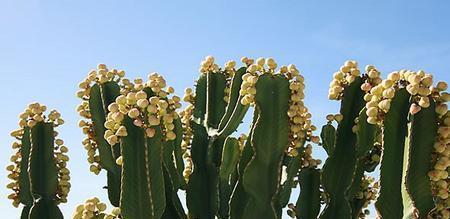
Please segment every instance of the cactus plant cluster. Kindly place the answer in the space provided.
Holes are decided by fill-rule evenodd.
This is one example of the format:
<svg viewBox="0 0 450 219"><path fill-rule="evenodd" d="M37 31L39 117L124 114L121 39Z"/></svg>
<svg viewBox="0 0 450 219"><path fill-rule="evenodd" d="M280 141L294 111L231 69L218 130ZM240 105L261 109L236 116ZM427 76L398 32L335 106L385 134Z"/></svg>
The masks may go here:
<svg viewBox="0 0 450 219"><path fill-rule="evenodd" d="M295 65L279 66L273 58L242 58L243 67L237 67L237 61L229 61L221 68L212 56L208 56L200 63L200 75L193 88L187 88L182 98L174 95L174 89L157 73L150 74L145 82L142 78L127 79L123 70L110 69L101 63L79 84L80 90L76 94L82 101L77 110L82 119L79 125L86 137L82 142L87 152L91 172L98 175L102 169L107 171L106 187L109 200L114 207L111 213L105 213L106 205L94 197L76 207L73 218L176 219L214 219L279 219L284 213L294 218L366 218L369 213L368 206L374 202L379 218L450 218L449 175L450 114L446 103L450 100L446 82L433 83L433 76L423 71L402 70L393 72L383 79L379 70L371 64L361 71L356 61L347 61L333 76L328 95L329 99L339 101L341 105L339 113L327 115L325 124L320 131L320 137L315 135L316 128L311 121L312 116L304 102L305 79ZM21 117L19 130L12 133L19 140L12 147L18 151L11 159L15 164L7 167L13 182L7 186L15 191L11 196L14 205L24 204L23 218L62 218L43 211L41 205L51 205L55 214L58 202L65 202L69 188L66 149L61 140L54 140L53 128L63 123L55 110L43 117L44 106L32 104ZM320 145L329 155L324 163L312 156L313 145ZM236 133L247 113L254 113L248 133ZM290 203L292 189L300 186L300 192L294 203ZM185 210L178 195L179 191L186 193ZM53 180L38 181L43 174ZM380 169L380 177L373 177L376 168ZM44 217L34 216L33 211L48 215ZM42 160L50 158L55 162L43 164ZM51 150L42 150L41 145L51 146ZM188 103L181 111L181 100ZM33 167L39 166L39 175Z"/></svg>

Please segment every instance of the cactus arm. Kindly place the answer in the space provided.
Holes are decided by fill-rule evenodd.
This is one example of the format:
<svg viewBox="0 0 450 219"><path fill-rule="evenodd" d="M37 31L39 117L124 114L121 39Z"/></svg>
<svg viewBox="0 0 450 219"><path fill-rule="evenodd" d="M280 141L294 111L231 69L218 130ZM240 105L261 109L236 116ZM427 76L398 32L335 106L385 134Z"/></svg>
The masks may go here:
<svg viewBox="0 0 450 219"><path fill-rule="evenodd" d="M193 115L199 124L203 124L203 122L205 118L206 113L207 93L207 76L204 74L202 74L197 81L196 86L195 95L196 93L195 99L194 110Z"/></svg>
<svg viewBox="0 0 450 219"><path fill-rule="evenodd" d="M259 77L256 87L257 91L256 96L256 109L258 112L258 118L254 130L252 138L252 146L256 152L244 172L244 188L249 195L249 199L244 212L243 218L277 218L277 213L274 207L273 200L279 188L280 178L280 168L284 151L288 145L288 119L287 112L290 95L289 84L287 79L280 75L273 76L269 74L264 74ZM277 127L276 131L272 127Z"/></svg>
<svg viewBox="0 0 450 219"><path fill-rule="evenodd" d="M38 122L31 130L31 134L32 146L30 154L29 174L30 174L31 191L35 199L35 203L31 208L29 215L30 219L48 218L53 219L63 218L62 214L58 207L54 198L56 191L58 182L57 175L57 170L54 155L54 131L52 123Z"/></svg>
<svg viewBox="0 0 450 219"><path fill-rule="evenodd" d="M128 135L123 138L121 143L121 147L123 159L122 173L122 188L120 204L124 218L160 218L164 211L165 205L165 194L160 192L164 190L164 185L162 169L162 151L161 130L157 127L155 136L151 138L146 138L143 129L133 125L131 120L127 117L123 122L128 131Z"/></svg>
<svg viewBox="0 0 450 219"><path fill-rule="evenodd" d="M364 203L365 202L360 200L362 199L358 199L355 197L358 191L360 191L360 185L362 181L362 177L364 176L365 168L365 160L363 159L359 159L356 165L357 165L355 170L354 177L352 184L348 191L348 195L347 196L350 201L350 203L352 211L352 218L353 218L357 219L360 211L363 206L359 204L361 203L360 202Z"/></svg>
<svg viewBox="0 0 450 219"><path fill-rule="evenodd" d="M207 90L206 113L206 124L208 128L212 128L214 129L218 128L220 121L223 116L225 112L226 103L224 99L225 95L226 81L226 76L221 73L207 73Z"/></svg>
<svg viewBox="0 0 450 219"><path fill-rule="evenodd" d="M179 173L176 166L175 166L173 154L174 154L174 142L172 141L168 141L170 142L165 142L163 148L163 157L164 165L168 172L169 173L172 187L174 187L177 191L180 187L180 178Z"/></svg>
<svg viewBox="0 0 450 219"><path fill-rule="evenodd" d="M173 154L175 165L175 167L178 172L178 181L180 185L179 186L180 189L184 189L186 188L186 184L183 175L184 167L183 154L181 146L183 134L183 130L181 120L182 119L178 118L174 120L174 127L175 125L174 131L177 137L176 138L173 142Z"/></svg>
<svg viewBox="0 0 450 219"><path fill-rule="evenodd" d="M246 69L247 68L243 67L236 71L232 79L230 91L229 102L226 107L225 113L222 118L219 125L218 130L222 130L228 122L237 104L239 104L240 95L239 92L241 85L243 81L242 76L246 73Z"/></svg>
<svg viewBox="0 0 450 219"><path fill-rule="evenodd" d="M112 81L105 83L101 85L102 95L103 105L105 109L105 118L108 112L108 106L116 100L117 96L119 96L120 92L120 88L118 84ZM114 161L120 156L121 156L120 151L120 144L116 144L111 147L112 152L113 160ZM113 167L115 167L117 171L114 171L114 173L118 172L120 176L116 178L120 179L121 169L115 162L113 162ZM115 192L120 194L120 191ZM118 179L117 182L119 182Z"/></svg>
<svg viewBox="0 0 450 219"><path fill-rule="evenodd" d="M357 126L358 127L356 132L357 136L356 154L357 158L357 165L355 170L354 179L350 188L348 192L348 197L351 203L352 209L352 218L357 218L364 202L354 197L360 189L360 185L365 172L367 168L366 159L367 159L367 155L373 147L376 139L375 139L378 129L376 125L369 124L367 121L366 108L364 107L359 114Z"/></svg>
<svg viewBox="0 0 450 219"><path fill-rule="evenodd" d="M219 199L220 191L220 182L219 173L221 162L222 156L222 152L225 139L224 138L210 137L207 149L206 161L206 165L208 176L207 180L210 185L209 189L210 187L209 194L211 202L211 208L214 213L217 213L220 207L220 197Z"/></svg>
<svg viewBox="0 0 450 219"><path fill-rule="evenodd" d="M125 118L124 124L127 129L128 135L121 140L121 147L123 159L122 172L121 198L120 203L122 215L126 218L153 218L153 212L150 194L149 192L148 183L145 171L145 160L144 156L139 156L145 154L145 144L144 131L134 126L129 118Z"/></svg>
<svg viewBox="0 0 450 219"><path fill-rule="evenodd" d="M364 107L359 114L357 126L358 127L357 132L357 141L356 156L360 159L366 155L373 147L376 139L375 139L377 132L377 126L372 124L367 123L366 107Z"/></svg>
<svg viewBox="0 0 450 219"><path fill-rule="evenodd" d="M430 163L430 159L432 155L433 147L435 140L435 136L437 132L437 125L436 121L437 117L435 110L435 104L430 97L430 106L421 110L421 111L413 116L410 125L409 140L409 144L405 144L405 161L404 172L405 176L403 186L407 189L403 191L404 203L404 218L427 218L428 213L433 209L434 205L429 178L427 174L431 167Z"/></svg>
<svg viewBox="0 0 450 219"><path fill-rule="evenodd" d="M120 89L116 82L107 82L101 85L96 84L91 87L89 103L90 112L91 112L95 135L95 141L98 146L100 161L101 166L107 170L108 197L112 205L119 207L120 191L121 168L115 163L115 159L120 155L120 148L119 143L111 147L103 137L106 130L104 126L106 119L108 105L113 102L116 97L120 94Z"/></svg>
<svg viewBox="0 0 450 219"><path fill-rule="evenodd" d="M331 156L333 154L335 145L336 133L336 129L333 125L329 124L327 124L322 127L322 128L320 136L321 136L322 141L322 145L328 155L329 156Z"/></svg>
<svg viewBox="0 0 450 219"><path fill-rule="evenodd" d="M205 128L198 124L192 122L192 127L194 135L192 142L191 154L194 165L194 169L190 177L189 182L187 187L186 202L189 212L190 217L195 218L210 219L214 218L214 213L211 208L211 203L209 199L209 195L206 191L210 191L209 186L211 185L204 179L208 179L208 174L206 165L206 157L208 145L208 138Z"/></svg>
<svg viewBox="0 0 450 219"><path fill-rule="evenodd" d="M319 213L320 209L320 174L318 170L310 168L305 168L300 171L299 175L300 187L301 191L296 203L296 209L295 207L296 214L297 219L316 219Z"/></svg>
<svg viewBox="0 0 450 219"><path fill-rule="evenodd" d="M229 214L229 203L232 190L233 187L230 183L230 179L236 169L237 164L239 160L240 152L238 139L229 137L225 140L222 155L222 160L219 172L220 200L219 214L221 218L228 218Z"/></svg>
<svg viewBox="0 0 450 219"><path fill-rule="evenodd" d="M54 135L53 124L49 123L39 122L31 130L32 148L30 154L29 175L30 173L31 190L35 199L42 198L51 200L56 192L58 182L56 165L53 154L54 146Z"/></svg>
<svg viewBox="0 0 450 219"><path fill-rule="evenodd" d="M223 117L219 126L219 130L220 136L227 136L234 132L242 121L242 120L249 108L249 105L242 105L241 102L242 97L239 93L242 82L242 75L246 73L246 68L240 68L235 74L231 87L230 102L227 107L225 115Z"/></svg>
<svg viewBox="0 0 450 219"><path fill-rule="evenodd" d="M25 205L24 210L24 212L29 212L29 208L33 203L33 198L31 194L30 187L30 180L28 172L29 157L31 148L30 132L30 128L28 127L24 127L24 133L21 142L22 143L21 150L21 157L22 157L20 165L19 182L20 194L19 192L20 202Z"/></svg>
<svg viewBox="0 0 450 219"><path fill-rule="evenodd" d="M404 143L407 132L407 118L409 106L409 100L410 96L406 90L407 89L400 89L392 100L391 107L384 120L383 139L383 151L381 160L380 175L380 191L379 196L375 204L375 206L380 216L384 218L401 218L403 214L403 209L401 193L402 173L402 167L404 152Z"/></svg>
<svg viewBox="0 0 450 219"><path fill-rule="evenodd" d="M147 138L148 156L146 156L146 161L148 164L147 174L147 178L149 181L154 212L156 219L161 218L162 215L166 206L166 201L165 193L160 192L165 190L164 178L163 171L163 145L164 147L162 132L160 127L155 127L156 132L154 137L150 138Z"/></svg>
<svg viewBox="0 0 450 219"><path fill-rule="evenodd" d="M294 157L287 157L288 162L287 160L286 175L287 175L286 180L282 185L278 196L279 202L280 207L284 207L288 204L289 200L292 190L296 185L296 184L294 180L295 176L297 176L299 171L301 167L301 156L296 156Z"/></svg>
<svg viewBox="0 0 450 219"><path fill-rule="evenodd" d="M246 141L238 164L237 171L238 177L237 182L234 188L231 196L230 205L230 219L238 219L242 218L244 207L247 203L248 199L248 196L244 188L243 183L243 179L244 171L251 159L254 153L251 144L251 137L253 132L253 128L252 128L248 137ZM252 125L256 121L257 115L255 112Z"/></svg>
<svg viewBox="0 0 450 219"><path fill-rule="evenodd" d="M106 129L104 126L105 120L106 122L107 108L108 104L105 99L106 95L104 94L108 93L104 87L112 87L112 85L107 86L103 85L102 87L96 84L91 87L89 103L89 107L91 112L93 124L94 124L95 138L97 144L99 149L100 163L102 167L109 171L115 172L116 170L115 166L116 166L111 147L104 138L103 136ZM118 86L116 89L117 95L120 93ZM111 83L116 83L114 82L108 82L104 84ZM108 98L109 96L112 94L108 94Z"/></svg>
<svg viewBox="0 0 450 219"><path fill-rule="evenodd" d="M237 164L239 160L240 153L238 140L236 138L228 137L225 141L222 154L222 160L220 168L219 175L221 179L228 180L235 170Z"/></svg>
<svg viewBox="0 0 450 219"><path fill-rule="evenodd" d="M181 203L177 194L178 188L179 187L175 187L172 181L172 178L167 167L164 170L165 193L166 195L166 208L161 218L164 219L187 219L187 218Z"/></svg>
<svg viewBox="0 0 450 219"><path fill-rule="evenodd" d="M346 193L352 182L356 164L356 134L351 131L354 124L354 120L359 114L363 106L363 92L359 89L363 81L359 77L345 89L340 112L343 116L344 119L340 122L337 129L336 138L335 149L332 156L327 159L323 167L322 180L325 191L328 193L330 199L320 217L324 219L327 218L351 218L351 209L346 196Z"/></svg>

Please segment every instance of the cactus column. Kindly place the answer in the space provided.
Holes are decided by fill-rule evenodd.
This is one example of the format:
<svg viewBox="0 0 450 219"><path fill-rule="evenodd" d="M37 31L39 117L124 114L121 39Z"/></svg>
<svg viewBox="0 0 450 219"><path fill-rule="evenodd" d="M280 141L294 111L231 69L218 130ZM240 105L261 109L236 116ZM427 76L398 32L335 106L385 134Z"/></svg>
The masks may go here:
<svg viewBox="0 0 450 219"><path fill-rule="evenodd" d="M57 204L67 202L67 196L70 189L69 176L69 171L66 167L69 158L66 154L68 150L61 139L54 139L59 134L53 129L64 123L57 111L51 111L48 115L44 115L46 107L37 103L32 103L20 116L20 128L10 134L21 142L19 143L14 143L13 147L18 149L18 152L10 159L16 164L7 168L12 171L10 178L16 181L7 186L15 191L10 197L14 199L14 205L17 207L19 202L25 205L21 217L33 219L47 218L51 219L64 218Z"/></svg>
<svg viewBox="0 0 450 219"><path fill-rule="evenodd" d="M259 218L280 218L282 209L287 203L293 184L293 178L299 170L302 160L308 165L315 166L318 162L310 157L310 153L304 153L303 159L290 159L289 156L297 156L304 146L305 141L319 140L310 133L315 127L311 125L310 116L303 104L304 92L303 78L294 66L283 66L277 72L275 60L260 58L255 62L245 57L242 61L248 66L234 71L235 61L228 61L223 69L214 63L214 58L208 57L202 62L201 69L202 74L197 81L195 96L189 88L184 99L192 104L183 113L184 128L193 134L185 139L184 146L191 147L191 154L187 153L188 170L185 174L188 181L187 202L190 216L194 218ZM251 126L251 133L245 144L241 143L241 153L231 153L236 146L238 139L227 137L236 130L250 106L255 106L254 120ZM291 165L290 181L281 189L281 176L282 166L289 163L282 163L284 159L299 163Z"/></svg>

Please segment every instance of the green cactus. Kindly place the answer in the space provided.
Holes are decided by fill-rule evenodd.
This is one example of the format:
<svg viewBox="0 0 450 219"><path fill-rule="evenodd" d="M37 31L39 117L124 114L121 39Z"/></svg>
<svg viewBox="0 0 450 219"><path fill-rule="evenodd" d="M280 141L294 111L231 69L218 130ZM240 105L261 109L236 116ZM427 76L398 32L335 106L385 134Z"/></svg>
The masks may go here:
<svg viewBox="0 0 450 219"><path fill-rule="evenodd" d="M444 82L439 82L436 87L432 87L432 76L422 71L416 72L402 70L389 74L388 79L381 80L379 72L372 66L367 66L365 75L359 76L356 63L349 61L335 74L330 90L330 99L342 99L341 111L344 116L344 121L351 123L346 126L346 132L351 133L350 126L355 119L356 123L352 128L354 133L342 138L347 141L354 139L344 145L348 148L339 156L339 130L343 124L338 127L335 141L334 129L328 124L322 130L323 145L330 156L324 166L322 181L327 197L327 205L322 213L322 218L352 218L365 217L361 209L375 198L378 187L380 191L375 204L379 215L384 218L449 218L448 204L444 204L448 196L447 187L448 174L445 170L450 163L447 162L445 148L441 146L448 138L448 128L444 122L448 115L446 102L450 99L448 93L443 92L447 86ZM371 172L378 163L381 150L380 182L370 185L373 180L364 176L364 172ZM366 101L365 106L357 116L361 105L357 103L359 107L344 105L357 97ZM354 114L346 116L346 110L353 110ZM341 156L341 161L334 161L333 157ZM341 172L336 174L340 167L348 174ZM435 110L435 102L442 108ZM350 164L344 168L342 166L345 162ZM361 98L361 92L367 93ZM358 82L360 78L365 82ZM350 94L356 90L357 94ZM439 132L438 125L442 126ZM340 181L345 183L335 184Z"/></svg>
<svg viewBox="0 0 450 219"><path fill-rule="evenodd" d="M180 112L181 98L173 95L174 91L158 73L151 74L146 82L139 78L131 80L124 78L126 72L108 68L103 64L98 65L79 86L81 90L76 95L83 100L77 110L84 119L79 124L86 137L82 142L87 151L90 171L97 174L104 168L107 172L106 187L109 201L114 207L110 213L106 213L106 205L97 198L92 198L77 206L72 217L76 219L140 219L144 218L157 219L281 219L285 207L290 217L302 219L325 218L349 219L366 218L369 213L368 206L374 202L379 218L450 218L449 178L448 169L450 165L450 112L446 103L450 98L445 81L434 84L432 76L422 71L403 70L391 73L385 80L374 66L368 65L362 75L355 61L347 61L333 76L329 92L329 99L341 101L340 113L328 115L319 137L315 136L316 127L311 124L311 116L304 104L304 79L294 65L278 67L273 58L243 59L244 67L236 68L236 61L228 61L223 68L216 64L213 57L208 56L201 64L200 75L194 89L186 88L183 100L190 104ZM15 206L24 205L21 218L63 218L57 204L66 201L70 187L66 151L61 139L55 139L54 128L64 122L55 110L44 116L45 106L32 104L20 117L20 129L11 133L18 141L12 145L16 152L10 159L14 164L6 167L13 182L6 186L15 192L9 196ZM321 161L312 158L313 144L320 144L329 156L321 169ZM235 133L249 111L254 113L248 135ZM294 188L301 188L295 203L289 203ZM178 194L181 190L186 193L185 210ZM380 164L380 177L374 178L373 173Z"/></svg>
<svg viewBox="0 0 450 219"><path fill-rule="evenodd" d="M186 218L184 210L180 209L180 202L176 192L184 185L181 172L177 168L182 169L181 146L182 130L180 118L175 110L180 107L178 96L168 97L174 90L170 87L166 88L166 82L159 74L149 74L149 81L145 83L139 78L133 81L123 78L125 73L114 69L109 70L105 65L101 64L96 70L90 72L87 78L79 86L82 90L78 91L78 96L84 100L78 109L79 114L87 119L79 123L88 138L83 142L88 150L88 160L91 164L91 171L97 174L103 168L107 170L107 186L109 199L112 205L120 207L122 216L128 218L161 218L165 215L177 215L177 218ZM178 208L176 213L164 213Z"/></svg>
<svg viewBox="0 0 450 219"><path fill-rule="evenodd" d="M51 111L48 115L44 115L46 107L37 103L33 103L21 114L19 124L21 128L10 134L20 142L13 143L13 148L17 150L10 160L15 163L6 168L12 172L7 176L14 181L7 186L15 192L8 197L13 199L13 206L18 207L20 203L24 205L21 216L21 218L31 219L50 218L48 219L64 218L58 207L58 204L67 202L67 196L70 190L69 175L69 171L66 166L69 159L66 154L68 150L61 139L54 139L59 134L53 129L64 123L57 111Z"/></svg>
<svg viewBox="0 0 450 219"><path fill-rule="evenodd" d="M196 84L195 95L191 89L186 90L184 100L192 103L183 114L193 116L183 120L185 124L189 124L192 134L184 145L192 145L188 160L192 160L193 171L185 174L188 180L187 191L187 203L190 217L199 218L279 218L283 207L287 205L291 189L297 185L293 181L304 161L304 166L314 166L319 163L310 157L311 150L301 156L296 157L304 146L305 141L319 140L310 132L316 128L310 124L310 116L303 104L303 78L293 64L289 67L283 66L275 73L276 63L271 59L258 59L254 65L253 60L245 58L241 61L248 66L235 70L235 61L228 61L223 69L214 63L214 58L208 57L202 63L201 70L202 74ZM238 127L250 106L255 106L254 118L249 136L245 144L243 137L239 154L236 150L239 140L229 137ZM289 179L282 184L281 179L283 166L289 166ZM269 69L264 69L265 64Z"/></svg>

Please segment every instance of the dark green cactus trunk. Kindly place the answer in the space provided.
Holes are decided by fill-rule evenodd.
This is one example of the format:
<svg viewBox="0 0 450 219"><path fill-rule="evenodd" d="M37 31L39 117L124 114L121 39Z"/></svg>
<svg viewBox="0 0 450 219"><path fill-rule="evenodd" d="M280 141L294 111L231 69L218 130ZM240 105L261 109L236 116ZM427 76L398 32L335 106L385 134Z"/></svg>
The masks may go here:
<svg viewBox="0 0 450 219"><path fill-rule="evenodd" d="M58 182L57 171L54 154L54 135L53 124L49 123L39 122L31 130L31 135L32 143L30 155L29 171L31 187L31 191L35 200L33 205L30 210L29 217L31 219L40 219L44 218L53 219L59 219L64 217L58 207L55 199Z"/></svg>
<svg viewBox="0 0 450 219"><path fill-rule="evenodd" d="M289 94L289 84L285 77L280 75L273 76L269 74L263 74L259 79L256 85L257 92L256 97L256 113L258 114L257 121L253 131L252 142L252 146L255 152L253 157L245 169L243 182L245 190L249 195L249 199L244 211L243 218L278 218L279 213L273 202L279 188L281 174L280 171L283 154L288 145L288 118L286 113L288 108Z"/></svg>
<svg viewBox="0 0 450 219"><path fill-rule="evenodd" d="M357 140L356 135L352 130L354 124L354 120L358 117L360 112L363 107L363 92L359 89L363 81L359 77L345 89L340 112L344 118L337 127L335 146L332 154L326 161L323 167L322 180L325 192L327 193L328 201L325 208L320 217L321 219L334 218L351 218L351 208L347 196L347 192L353 181L356 165L357 156L356 155L356 144Z"/></svg>
<svg viewBox="0 0 450 219"><path fill-rule="evenodd" d="M403 209L401 189L402 180L404 149L405 139L407 136L407 128L409 104L410 96L406 89L402 89L397 91L396 95L392 101L391 107L384 120L383 139L383 151L381 160L380 177L380 194L375 205L380 216L387 219L401 218L403 215Z"/></svg>
<svg viewBox="0 0 450 219"><path fill-rule="evenodd" d="M117 165L115 161L120 155L120 145L118 144L111 146L108 143L103 137L106 130L104 126L108 112L108 106L115 101L115 99L120 93L120 86L115 82L111 81L103 84L96 84L91 87L90 93L89 106L92 117L93 125L94 125L95 139L99 151L100 165L107 170L107 181L108 197L112 205L119 206L120 194L121 186L120 188L121 172L121 168Z"/></svg>

